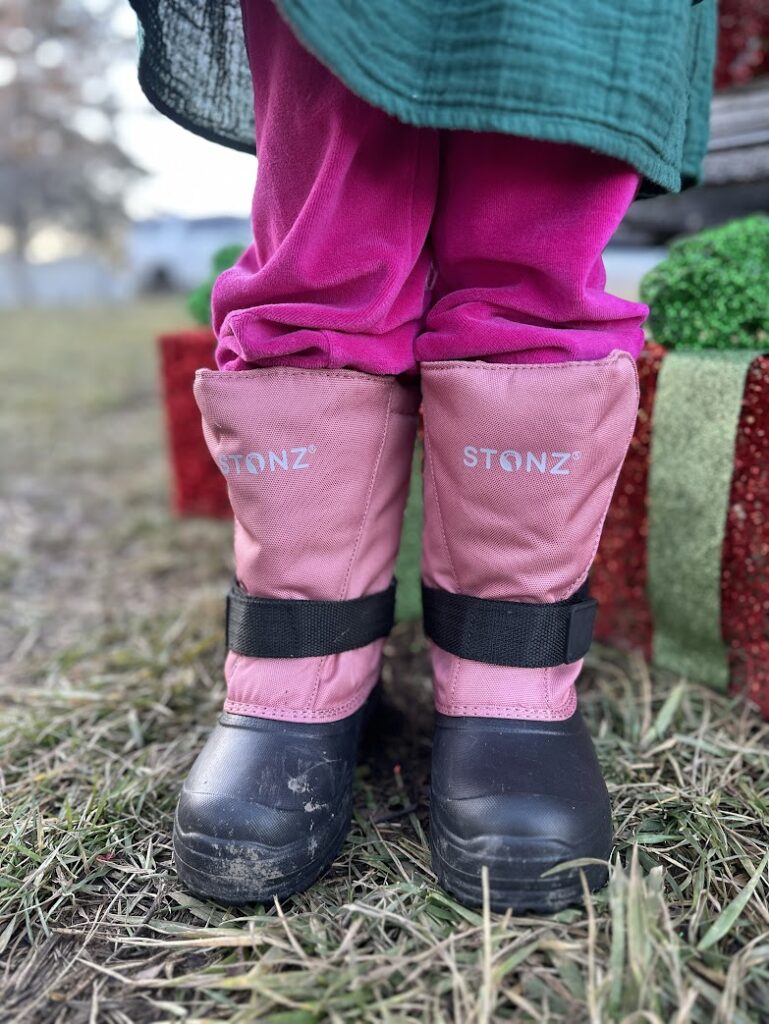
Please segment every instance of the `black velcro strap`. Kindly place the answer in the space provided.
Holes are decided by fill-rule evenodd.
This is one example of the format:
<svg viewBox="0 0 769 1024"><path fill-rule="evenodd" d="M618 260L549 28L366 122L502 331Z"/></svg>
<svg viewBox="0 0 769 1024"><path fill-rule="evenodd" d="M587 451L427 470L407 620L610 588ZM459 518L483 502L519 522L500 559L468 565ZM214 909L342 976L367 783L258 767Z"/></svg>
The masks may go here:
<svg viewBox="0 0 769 1024"><path fill-rule="evenodd" d="M258 658L293 658L316 657L340 653L362 647L388 634L393 625L396 583L394 579L387 590L356 599L333 601L274 599L249 595L235 581L227 597L226 636L228 648L236 654Z"/></svg>
<svg viewBox="0 0 769 1024"><path fill-rule="evenodd" d="M431 588L422 583L424 626L425 632L437 646L450 653L473 661L510 667L533 668L552 667L576 661L583 657L590 647L598 602L589 597L586 584L569 599L557 603L535 604L482 599Z"/></svg>

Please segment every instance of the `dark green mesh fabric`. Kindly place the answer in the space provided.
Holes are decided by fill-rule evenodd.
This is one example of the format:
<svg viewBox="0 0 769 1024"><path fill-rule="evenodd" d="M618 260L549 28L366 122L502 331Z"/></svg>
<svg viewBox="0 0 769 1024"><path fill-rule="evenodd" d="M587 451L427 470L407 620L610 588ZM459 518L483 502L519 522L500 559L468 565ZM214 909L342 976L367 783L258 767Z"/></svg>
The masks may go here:
<svg viewBox="0 0 769 1024"><path fill-rule="evenodd" d="M301 42L358 96L405 122L435 128L501 132L585 146L636 166L645 180L643 194L679 189L697 179L706 146L716 23L716 0L706 0L693 6L686 0L546 0L273 0ZM252 93L238 0L130 0L141 22L140 80L150 100L167 115L205 138L253 152ZM250 0L257 15L263 0Z"/></svg>
<svg viewBox="0 0 769 1024"><path fill-rule="evenodd" d="M250 75L246 56L239 0L129 0L139 19L140 58L139 63L139 80L146 95L156 108L184 127L210 140L247 152L254 152L253 106Z"/></svg>

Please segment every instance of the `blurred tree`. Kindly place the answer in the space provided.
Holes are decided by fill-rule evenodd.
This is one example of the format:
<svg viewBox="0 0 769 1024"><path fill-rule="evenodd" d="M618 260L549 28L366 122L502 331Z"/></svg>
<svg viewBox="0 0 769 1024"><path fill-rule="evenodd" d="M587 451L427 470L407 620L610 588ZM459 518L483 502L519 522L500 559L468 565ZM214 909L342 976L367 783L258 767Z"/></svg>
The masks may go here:
<svg viewBox="0 0 769 1024"><path fill-rule="evenodd" d="M109 78L110 67L126 57L130 41L115 31L115 15L121 0L4 0L0 5L0 225L10 232L12 249L22 278L31 243L41 230L56 227L108 247L125 218L124 199L127 186L143 173L116 142L115 119L119 110Z"/></svg>

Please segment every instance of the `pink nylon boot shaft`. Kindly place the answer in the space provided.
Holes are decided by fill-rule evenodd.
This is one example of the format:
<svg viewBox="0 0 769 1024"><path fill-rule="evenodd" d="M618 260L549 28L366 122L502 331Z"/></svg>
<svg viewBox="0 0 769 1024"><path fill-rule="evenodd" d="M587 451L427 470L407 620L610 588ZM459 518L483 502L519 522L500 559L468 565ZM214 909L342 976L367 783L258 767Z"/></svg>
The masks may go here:
<svg viewBox="0 0 769 1024"><path fill-rule="evenodd" d="M277 367L237 372L198 371L194 388L209 450L225 476L235 519L235 564L238 581L252 595L276 598L342 600L386 590L392 579L408 485L419 403L418 390L388 377L376 377L350 370L311 370ZM356 712L378 680L383 640L355 650L319 658L279 659L248 658L229 652L225 666L228 694L225 709L229 712L290 721L330 721Z"/></svg>
<svg viewBox="0 0 769 1024"><path fill-rule="evenodd" d="M425 437L423 578L429 586L481 598L540 603L560 601L572 595L587 578L616 480L632 435L638 404L637 372L631 355L617 350L602 360L542 365L513 365L451 361L422 363L422 378ZM575 683L582 661L547 669L512 668L482 664L453 656L432 645L436 706L443 714L552 720L569 718L576 706Z"/></svg>

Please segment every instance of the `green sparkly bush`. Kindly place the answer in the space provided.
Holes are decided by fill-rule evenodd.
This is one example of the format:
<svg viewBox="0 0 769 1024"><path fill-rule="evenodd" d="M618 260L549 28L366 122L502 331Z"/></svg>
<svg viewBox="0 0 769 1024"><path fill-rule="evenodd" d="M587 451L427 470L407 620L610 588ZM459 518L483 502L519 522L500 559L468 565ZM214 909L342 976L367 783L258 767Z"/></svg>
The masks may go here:
<svg viewBox="0 0 769 1024"><path fill-rule="evenodd" d="M672 349L769 349L769 216L754 215L673 243L667 258L645 276L641 284L641 299L650 306L649 324L654 341Z"/></svg>
<svg viewBox="0 0 769 1024"><path fill-rule="evenodd" d="M215 253L212 260L212 270L208 279L187 296L187 307L196 322L204 326L210 326L211 319L210 306L213 284L220 273L234 265L244 250L242 245L231 245L222 248Z"/></svg>

